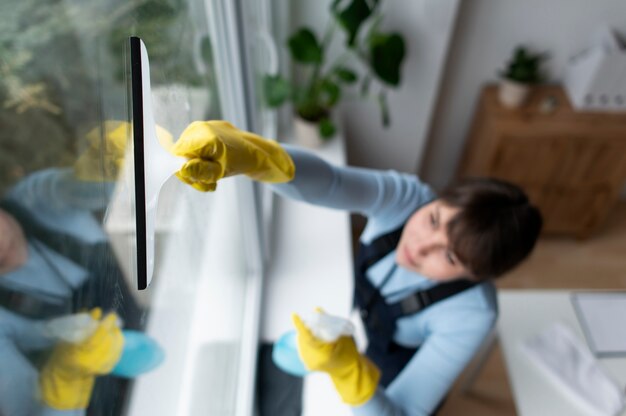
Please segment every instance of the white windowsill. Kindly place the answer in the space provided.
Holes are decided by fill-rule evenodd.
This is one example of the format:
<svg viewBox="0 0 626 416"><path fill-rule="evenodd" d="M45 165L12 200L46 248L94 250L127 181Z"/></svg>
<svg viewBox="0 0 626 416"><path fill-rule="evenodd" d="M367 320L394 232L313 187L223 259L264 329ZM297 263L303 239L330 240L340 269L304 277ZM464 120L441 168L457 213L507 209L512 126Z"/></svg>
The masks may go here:
<svg viewBox="0 0 626 416"><path fill-rule="evenodd" d="M136 379L133 384L126 414L130 416L152 415L156 416L189 415L204 411L230 415L236 406L242 406L237 400L238 389L243 381L238 380L244 347L242 343L256 344L256 340L246 340L241 328L249 312L246 307L232 307L238 304L247 305L246 299L249 295L250 281L242 269L241 250L231 249L240 246L233 224L239 221L238 212L233 205L232 193L236 192L231 178L222 182L220 192L199 196L214 199L201 222L191 216L201 234L207 236L202 248L193 260L199 262L200 268L191 268L172 255L164 256L158 270L158 281L147 290L152 290L150 313L145 331L160 344L166 353L165 361L155 370ZM189 236L183 232L169 237L168 252L180 251ZM188 209L183 209L176 215L189 215Z"/></svg>
<svg viewBox="0 0 626 416"><path fill-rule="evenodd" d="M276 201L271 247L271 256L265 282L261 325L261 340L266 341L275 341L286 332L293 329L291 322L291 312L307 315L316 307L322 307L329 313L347 317L351 309L353 285L353 271L350 218L347 212L325 208L277 197ZM326 414L338 416L351 414L348 407L341 402L328 377L323 374L312 374L305 377L304 390L303 416L317 416ZM346 165L345 145L342 137L337 137L329 143L314 151L317 155L334 164Z"/></svg>

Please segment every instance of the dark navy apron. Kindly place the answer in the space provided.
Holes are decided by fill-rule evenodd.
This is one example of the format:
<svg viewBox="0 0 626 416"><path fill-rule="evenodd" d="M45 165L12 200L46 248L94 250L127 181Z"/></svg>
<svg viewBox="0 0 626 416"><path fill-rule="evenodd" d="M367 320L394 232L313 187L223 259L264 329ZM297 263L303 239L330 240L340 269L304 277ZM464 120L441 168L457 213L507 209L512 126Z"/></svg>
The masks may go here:
<svg viewBox="0 0 626 416"><path fill-rule="evenodd" d="M377 288L366 278L366 273L369 268L396 248L401 236L403 227L377 238L369 244L361 244L355 265L355 290L354 299L364 324L368 340L368 347L365 354L382 370L380 385L387 387L417 352L418 348L407 348L399 345L393 341L397 320L402 317L412 315L421 311L434 303L474 286L476 282L463 279L442 283L425 290L417 291L397 302L389 304L385 300L381 293L382 288L392 276L396 269L395 264Z"/></svg>

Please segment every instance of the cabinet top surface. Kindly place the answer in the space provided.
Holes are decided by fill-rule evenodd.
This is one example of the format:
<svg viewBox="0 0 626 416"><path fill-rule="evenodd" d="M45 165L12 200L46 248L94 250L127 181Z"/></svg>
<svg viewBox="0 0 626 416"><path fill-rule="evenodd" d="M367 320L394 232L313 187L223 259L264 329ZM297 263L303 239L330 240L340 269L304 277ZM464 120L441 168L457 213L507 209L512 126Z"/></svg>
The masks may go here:
<svg viewBox="0 0 626 416"><path fill-rule="evenodd" d="M513 109L507 108L501 105L498 99L498 85L494 84L489 84L484 87L482 91L481 99L486 110L491 114L510 119L525 119L531 117L544 117L547 119L574 119L580 121L595 121L604 123L608 122L622 124L626 127L626 112L592 111L579 111L573 108L565 90L559 85L540 85L531 87L531 91L528 100L522 107ZM552 109L549 109L548 100L553 102Z"/></svg>

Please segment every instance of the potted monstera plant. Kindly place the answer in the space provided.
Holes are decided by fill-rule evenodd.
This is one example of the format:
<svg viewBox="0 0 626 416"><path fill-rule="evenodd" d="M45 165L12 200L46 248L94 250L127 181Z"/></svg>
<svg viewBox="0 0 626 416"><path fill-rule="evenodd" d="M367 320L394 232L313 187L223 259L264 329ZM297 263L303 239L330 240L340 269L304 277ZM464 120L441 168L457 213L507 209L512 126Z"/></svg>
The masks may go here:
<svg viewBox="0 0 626 416"><path fill-rule="evenodd" d="M294 110L296 135L307 144L312 144L305 138L312 133L322 140L331 138L336 132L336 123L333 119L333 110L348 89L363 98L375 97L380 107L383 126L388 126L390 122L386 93L388 88L397 88L401 82L401 68L405 55L405 41L401 34L394 32L384 32L379 28L383 17L381 11L382 0L335 0L330 6L328 24L321 39L309 27L300 27L288 38L287 45L292 60L297 67L296 76L290 79L277 75L266 75L264 81L264 94L269 107L278 107L290 101ZM345 36L345 43L339 56L329 57L329 45L342 31ZM374 88L378 89L377 93L371 93Z"/></svg>
<svg viewBox="0 0 626 416"><path fill-rule="evenodd" d="M514 108L521 106L527 98L532 85L544 81L544 75L541 70L541 64L548 56L544 53L533 53L523 46L518 46L514 51L512 56L505 69L499 73L501 80L499 91L499 100L505 107Z"/></svg>

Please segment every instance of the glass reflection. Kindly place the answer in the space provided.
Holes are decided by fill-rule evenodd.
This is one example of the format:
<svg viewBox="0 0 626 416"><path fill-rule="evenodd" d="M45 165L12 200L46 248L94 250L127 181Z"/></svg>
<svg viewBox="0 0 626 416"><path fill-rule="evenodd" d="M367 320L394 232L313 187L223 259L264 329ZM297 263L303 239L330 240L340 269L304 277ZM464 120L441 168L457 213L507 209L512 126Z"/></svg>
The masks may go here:
<svg viewBox="0 0 626 416"><path fill-rule="evenodd" d="M134 217L134 202L128 196L128 178L119 179L126 169L125 158L129 142L125 48L129 35L141 36L150 47L156 121L175 136L192 120L214 118L219 114L204 1L189 0L87 1L38 2L10 0L0 6L0 150L0 373L0 416L54 414L122 415L135 377L160 365L166 357L158 339L145 333L151 311L150 296L142 297L134 290L132 224L123 221ZM159 217L171 223L178 197L175 189L159 208ZM194 249L202 246L193 240Z"/></svg>
<svg viewBox="0 0 626 416"><path fill-rule="evenodd" d="M59 378L59 368L64 369L63 381L71 380L64 393L77 399L75 391L92 391L91 384L96 375L109 373L110 361L116 362L120 355L118 343L111 342L110 348L99 347L97 357L87 354L90 345L106 345L120 325L111 326L111 319L121 319L125 328L140 329L143 311L130 291L100 224L114 185L111 181L84 181L75 166L71 168L48 168L26 175L6 192L0 204L0 303L2 307L1 333L6 351L0 351L4 377L15 382L0 387L0 408L3 415L35 414L33 410L39 407L38 390L46 398L46 380ZM79 339L77 343L61 342L45 330L51 319L95 308L106 311L116 311L86 337ZM101 377L96 384L92 394L122 396L126 380L112 377ZM61 397L47 402L56 409L72 410L85 407L89 402L89 396L74 403ZM115 401L107 405L99 403L99 410L109 414L115 412ZM97 313L91 318L98 323L101 317ZM62 390L56 381L55 390ZM107 321L106 330L100 327ZM80 331L88 324L72 331ZM37 377L38 368L42 377ZM80 366L71 363L82 362Z"/></svg>

